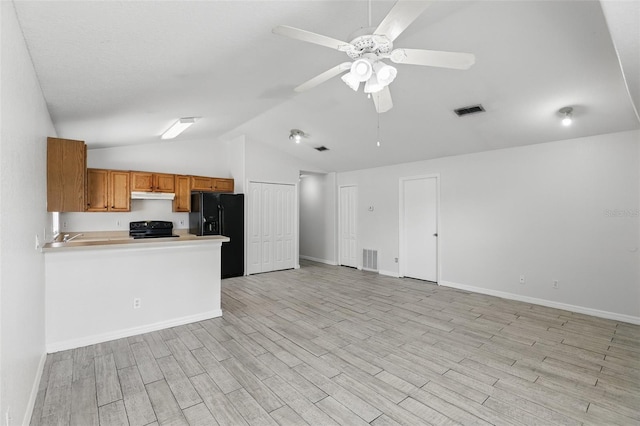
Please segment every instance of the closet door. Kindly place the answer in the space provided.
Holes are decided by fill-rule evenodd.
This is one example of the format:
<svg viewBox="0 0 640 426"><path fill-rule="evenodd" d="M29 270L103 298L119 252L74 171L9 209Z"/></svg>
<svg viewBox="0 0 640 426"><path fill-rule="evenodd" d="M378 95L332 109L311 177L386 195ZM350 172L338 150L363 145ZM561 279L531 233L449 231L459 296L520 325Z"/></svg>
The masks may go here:
<svg viewBox="0 0 640 426"><path fill-rule="evenodd" d="M262 185L259 183L249 182L248 205L248 238L247 261L247 274L253 274L262 272L261 254L262 236L261 226L262 222L261 205Z"/></svg>
<svg viewBox="0 0 640 426"><path fill-rule="evenodd" d="M250 182L248 207L249 211L249 233L247 270L249 274L295 268L295 258L294 254L296 233L295 220L296 203L295 194L295 185L291 185Z"/></svg>

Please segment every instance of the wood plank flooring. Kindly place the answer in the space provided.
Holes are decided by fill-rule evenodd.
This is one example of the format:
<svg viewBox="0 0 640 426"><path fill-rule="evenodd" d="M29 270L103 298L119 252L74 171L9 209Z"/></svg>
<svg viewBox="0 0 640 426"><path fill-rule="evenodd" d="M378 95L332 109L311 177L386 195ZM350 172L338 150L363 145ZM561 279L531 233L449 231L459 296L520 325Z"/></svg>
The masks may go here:
<svg viewBox="0 0 640 426"><path fill-rule="evenodd" d="M517 425L640 424L640 326L451 289L411 279L395 279L347 268L304 262L301 269L222 280L223 317L48 355L31 425L341 425L500 424Z"/></svg>

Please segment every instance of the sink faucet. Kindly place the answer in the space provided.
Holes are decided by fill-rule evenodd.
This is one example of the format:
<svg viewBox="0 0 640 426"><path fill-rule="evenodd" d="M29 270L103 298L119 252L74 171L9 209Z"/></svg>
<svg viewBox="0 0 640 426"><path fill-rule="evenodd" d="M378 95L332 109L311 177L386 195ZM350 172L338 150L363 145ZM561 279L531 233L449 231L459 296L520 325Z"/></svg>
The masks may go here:
<svg viewBox="0 0 640 426"><path fill-rule="evenodd" d="M79 233L73 236L74 237L69 238L69 234L65 234L63 237L63 242L66 243L71 241L78 237L82 236L83 234L81 233Z"/></svg>

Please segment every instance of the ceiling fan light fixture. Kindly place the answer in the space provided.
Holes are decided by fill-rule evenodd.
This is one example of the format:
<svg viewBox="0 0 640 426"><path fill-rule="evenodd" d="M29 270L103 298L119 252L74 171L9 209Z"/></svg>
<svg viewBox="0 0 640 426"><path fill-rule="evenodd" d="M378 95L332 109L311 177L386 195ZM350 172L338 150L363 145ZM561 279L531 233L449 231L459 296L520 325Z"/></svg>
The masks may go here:
<svg viewBox="0 0 640 426"><path fill-rule="evenodd" d="M377 61L373 66L378 82L384 86L386 86L393 82L396 77L397 73L397 69L395 67L388 65L381 61Z"/></svg>
<svg viewBox="0 0 640 426"><path fill-rule="evenodd" d="M369 60L365 59L359 59L354 61L351 66L350 73L361 82L365 82L371 77L373 73L373 69L372 65Z"/></svg>
<svg viewBox="0 0 640 426"><path fill-rule="evenodd" d="M375 74L370 77L370 78L365 84L364 88L364 92L367 93L376 93L382 90L386 85L379 82L379 80L376 76Z"/></svg>
<svg viewBox="0 0 640 426"><path fill-rule="evenodd" d="M352 90L356 91L359 89L360 81L357 77L356 77L350 72L344 74L341 78Z"/></svg>

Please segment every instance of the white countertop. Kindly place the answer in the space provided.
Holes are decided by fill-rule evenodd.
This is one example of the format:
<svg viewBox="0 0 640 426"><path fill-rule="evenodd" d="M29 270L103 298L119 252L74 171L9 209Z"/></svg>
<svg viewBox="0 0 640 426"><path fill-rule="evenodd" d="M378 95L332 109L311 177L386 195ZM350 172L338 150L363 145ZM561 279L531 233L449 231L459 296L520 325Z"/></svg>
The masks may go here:
<svg viewBox="0 0 640 426"><path fill-rule="evenodd" d="M152 238L147 238L135 239L129 236L128 231L73 232L64 232L72 237L78 234L83 234L68 242L50 242L43 245L42 252L54 252L72 250L81 250L101 248L126 248L130 247L141 248L148 245L150 247L187 245L216 242L222 243L230 241L230 238L222 235L198 236L191 234L186 229L174 230L173 233L179 237Z"/></svg>

